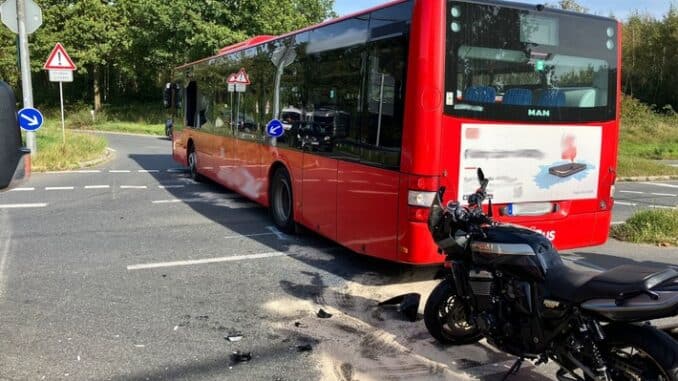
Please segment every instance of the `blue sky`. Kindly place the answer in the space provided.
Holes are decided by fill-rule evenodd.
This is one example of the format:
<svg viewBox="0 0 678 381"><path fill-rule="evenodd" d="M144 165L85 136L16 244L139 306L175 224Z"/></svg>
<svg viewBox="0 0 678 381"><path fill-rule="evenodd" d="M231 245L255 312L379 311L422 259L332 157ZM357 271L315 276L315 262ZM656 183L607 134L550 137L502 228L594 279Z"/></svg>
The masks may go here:
<svg viewBox="0 0 678 381"><path fill-rule="evenodd" d="M593 13L599 14L605 16L613 14L618 18L623 19L636 10L642 13L648 13L659 18L667 12L671 4L678 5L678 0L647 0L643 1L635 0L580 0L579 3L589 9ZM387 2L384 0L335 0L335 10L339 15L343 15L364 9ZM535 4L543 3L546 1L532 0L520 0L518 1ZM556 4L556 0L549 1Z"/></svg>

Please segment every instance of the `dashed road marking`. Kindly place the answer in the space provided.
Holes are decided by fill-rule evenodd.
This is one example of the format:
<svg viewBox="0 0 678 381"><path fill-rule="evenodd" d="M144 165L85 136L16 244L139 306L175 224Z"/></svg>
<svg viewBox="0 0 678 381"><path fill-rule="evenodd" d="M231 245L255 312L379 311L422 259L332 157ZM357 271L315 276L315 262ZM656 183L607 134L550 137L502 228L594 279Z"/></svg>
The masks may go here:
<svg viewBox="0 0 678 381"><path fill-rule="evenodd" d="M70 190L74 190L75 188L76 187L68 186L65 186L61 187L46 187L45 190L48 191L59 191Z"/></svg>
<svg viewBox="0 0 678 381"><path fill-rule="evenodd" d="M110 189L110 185L91 185L90 186L86 186L83 188L87 190L102 189Z"/></svg>
<svg viewBox="0 0 678 381"><path fill-rule="evenodd" d="M655 186L662 187L674 188L678 189L678 185L662 183L646 182L643 183L643 184Z"/></svg>
<svg viewBox="0 0 678 381"><path fill-rule="evenodd" d="M660 209L671 210L675 210L678 208L676 207L667 206L661 205L650 205L649 207L653 209Z"/></svg>
<svg viewBox="0 0 678 381"><path fill-rule="evenodd" d="M186 172L186 170L182 168L174 168L170 169L167 169L166 172L171 173L182 173Z"/></svg>
<svg viewBox="0 0 678 381"><path fill-rule="evenodd" d="M625 223L624 221L615 221L610 224L612 225L621 225Z"/></svg>
<svg viewBox="0 0 678 381"><path fill-rule="evenodd" d="M109 170L109 173L131 173L131 170Z"/></svg>
<svg viewBox="0 0 678 381"><path fill-rule="evenodd" d="M186 186L184 185L159 185L158 188L161 189L178 189L183 188Z"/></svg>
<svg viewBox="0 0 678 381"><path fill-rule="evenodd" d="M125 185L121 185L120 188L121 189L138 189L136 190L148 189L148 187L144 185L142 186Z"/></svg>
<svg viewBox="0 0 678 381"><path fill-rule="evenodd" d="M101 170L67 170L63 171L48 171L45 173L52 174L78 174L97 173L101 173Z"/></svg>
<svg viewBox="0 0 678 381"><path fill-rule="evenodd" d="M177 267L208 264L217 263L240 261L260 259L287 256L287 253L279 252L269 252L269 253L229 256L230 257L211 258L192 260L152 263L132 265L127 266L127 271L155 269L160 268Z"/></svg>
<svg viewBox="0 0 678 381"><path fill-rule="evenodd" d="M616 200L615 203L616 205L629 206L637 206L637 204L636 203L632 203L621 201Z"/></svg>
<svg viewBox="0 0 678 381"><path fill-rule="evenodd" d="M619 193L636 194L645 194L645 192L635 191L628 191L623 190L619 191Z"/></svg>
<svg viewBox="0 0 678 381"><path fill-rule="evenodd" d="M23 188L15 188L10 191L16 192L33 191L36 189L33 187L25 187Z"/></svg>
<svg viewBox="0 0 678 381"><path fill-rule="evenodd" d="M660 193L651 193L651 194L656 196L671 197L677 197L678 195L674 194Z"/></svg>
<svg viewBox="0 0 678 381"><path fill-rule="evenodd" d="M276 235L276 233L271 232L269 233L259 233L253 234L239 235L225 236L224 239L230 239L245 238L263 236L267 236Z"/></svg>
<svg viewBox="0 0 678 381"><path fill-rule="evenodd" d="M169 200L160 200L152 201L152 204L169 204L176 203L189 202L189 200L173 199Z"/></svg>
<svg viewBox="0 0 678 381"><path fill-rule="evenodd" d="M26 203L24 204L0 204L0 209L9 209L28 208L43 208L48 206L48 204L46 203Z"/></svg>
<svg viewBox="0 0 678 381"><path fill-rule="evenodd" d="M159 170L149 170L141 169L143 170L139 170L136 172L141 173L158 173L161 171Z"/></svg>

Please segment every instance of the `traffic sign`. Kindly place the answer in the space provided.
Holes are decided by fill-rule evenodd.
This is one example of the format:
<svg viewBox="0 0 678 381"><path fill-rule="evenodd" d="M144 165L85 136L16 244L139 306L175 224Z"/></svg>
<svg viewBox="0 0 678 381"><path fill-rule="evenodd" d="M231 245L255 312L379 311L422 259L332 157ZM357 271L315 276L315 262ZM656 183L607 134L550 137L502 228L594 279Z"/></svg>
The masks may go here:
<svg viewBox="0 0 678 381"><path fill-rule="evenodd" d="M71 70L49 70L49 80L52 82L73 82L73 71Z"/></svg>
<svg viewBox="0 0 678 381"><path fill-rule="evenodd" d="M38 109L31 108L24 108L19 111L18 114L19 123L21 128L27 131L35 131L39 129L42 125L44 120L43 116Z"/></svg>
<svg viewBox="0 0 678 381"><path fill-rule="evenodd" d="M234 74L230 75L227 81L227 83L237 84L250 85L251 83L248 75L244 68L241 68L239 72Z"/></svg>
<svg viewBox="0 0 678 381"><path fill-rule="evenodd" d="M266 131L267 135L274 138L278 138L282 136L283 135L285 130L283 124L280 120L274 119L268 123L266 127Z"/></svg>
<svg viewBox="0 0 678 381"><path fill-rule="evenodd" d="M25 10L26 14L25 18L26 28L26 33L31 34L37 30L41 25L43 20L41 8L32 0L24 0L25 4ZM0 7L1 20L13 33L18 34L17 6L16 0L6 0Z"/></svg>
<svg viewBox="0 0 678 381"><path fill-rule="evenodd" d="M43 68L46 70L76 70L76 67L70 57L67 53L64 48L61 44L57 42L54 48L50 54Z"/></svg>

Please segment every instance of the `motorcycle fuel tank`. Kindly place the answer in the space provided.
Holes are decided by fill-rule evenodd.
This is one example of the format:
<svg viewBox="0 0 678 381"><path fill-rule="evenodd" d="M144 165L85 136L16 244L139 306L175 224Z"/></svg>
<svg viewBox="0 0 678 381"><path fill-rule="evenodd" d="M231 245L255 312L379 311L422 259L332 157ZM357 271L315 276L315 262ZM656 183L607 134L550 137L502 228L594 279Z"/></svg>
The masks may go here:
<svg viewBox="0 0 678 381"><path fill-rule="evenodd" d="M470 245L473 261L476 265L493 270L497 270L523 278L535 280L544 280L549 268L562 265L562 261L559 255L547 238L536 232L525 228L509 225L498 225L485 229L485 236L481 239L474 240Z"/></svg>

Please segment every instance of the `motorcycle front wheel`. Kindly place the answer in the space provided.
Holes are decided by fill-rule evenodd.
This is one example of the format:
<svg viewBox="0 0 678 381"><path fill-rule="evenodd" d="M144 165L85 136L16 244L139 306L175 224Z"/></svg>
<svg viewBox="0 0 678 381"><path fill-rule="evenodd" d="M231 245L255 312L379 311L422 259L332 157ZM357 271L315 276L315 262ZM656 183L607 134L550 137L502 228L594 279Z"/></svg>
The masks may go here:
<svg viewBox="0 0 678 381"><path fill-rule="evenodd" d="M453 284L446 280L444 280L434 289L428 298L425 306L424 315L424 322L427 329L432 336L440 343L452 345L461 345L474 343L480 340L482 336L475 324L466 316L466 309Z"/></svg>
<svg viewBox="0 0 678 381"><path fill-rule="evenodd" d="M605 327L606 340L601 347L602 353L612 379L622 381L629 380L660 381L678 381L678 343L670 336L650 326L618 325L611 325Z"/></svg>

